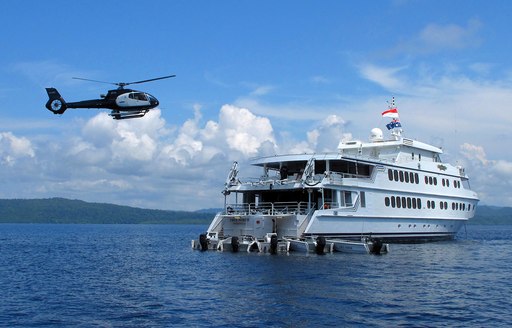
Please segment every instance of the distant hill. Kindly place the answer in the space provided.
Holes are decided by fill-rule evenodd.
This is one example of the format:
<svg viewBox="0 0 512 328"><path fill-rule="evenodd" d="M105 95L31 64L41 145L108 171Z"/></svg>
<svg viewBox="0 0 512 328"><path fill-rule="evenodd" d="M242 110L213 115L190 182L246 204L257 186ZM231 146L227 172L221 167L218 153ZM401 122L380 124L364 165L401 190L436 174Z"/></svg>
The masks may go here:
<svg viewBox="0 0 512 328"><path fill-rule="evenodd" d="M480 205L482 206L477 206L475 217L473 219L469 220L468 224L473 224L496 225L501 225L508 224L512 225L512 207L503 207Z"/></svg>
<svg viewBox="0 0 512 328"><path fill-rule="evenodd" d="M24 199L0 200L0 223L82 223L115 224L208 224L213 218L216 213L207 211L201 212L173 211L144 209L126 206L100 203L90 203L79 200L72 200L61 198L51 198L49 199Z"/></svg>
<svg viewBox="0 0 512 328"><path fill-rule="evenodd" d="M86 223L109 224L209 224L213 217L221 209L205 209L192 212L143 209L132 207L101 203L90 203L79 200L72 200L61 198L52 198L48 199L20 199L0 200L0 223ZM512 207L477 206L476 216L467 223L469 224L492 225L512 224Z"/></svg>

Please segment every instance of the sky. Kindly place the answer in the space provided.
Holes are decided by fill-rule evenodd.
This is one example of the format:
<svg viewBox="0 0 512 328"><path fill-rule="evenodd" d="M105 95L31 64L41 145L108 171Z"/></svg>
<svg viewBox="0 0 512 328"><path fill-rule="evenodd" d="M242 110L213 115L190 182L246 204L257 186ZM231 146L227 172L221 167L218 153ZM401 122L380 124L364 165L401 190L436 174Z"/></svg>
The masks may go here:
<svg viewBox="0 0 512 328"><path fill-rule="evenodd" d="M0 199L14 199L62 197L87 201L168 210L192 210L221 207L224 200L221 192L233 161L239 161L241 178L261 174L248 166L251 158L276 154L335 151L340 140L350 138L367 141L372 127L384 128L388 122L380 116L394 96L405 136L443 148L443 161L464 166L482 205L512 206L512 111L511 1L424 1L420 0L362 1L130 1L12 1L0 11ZM59 117L43 107L48 99L44 87L56 87L66 101L95 99L112 87L106 84L71 79L75 77L114 82L131 82L172 74L177 77L132 86L156 96L161 104L141 119L113 121L106 110L89 109L69 110Z"/></svg>

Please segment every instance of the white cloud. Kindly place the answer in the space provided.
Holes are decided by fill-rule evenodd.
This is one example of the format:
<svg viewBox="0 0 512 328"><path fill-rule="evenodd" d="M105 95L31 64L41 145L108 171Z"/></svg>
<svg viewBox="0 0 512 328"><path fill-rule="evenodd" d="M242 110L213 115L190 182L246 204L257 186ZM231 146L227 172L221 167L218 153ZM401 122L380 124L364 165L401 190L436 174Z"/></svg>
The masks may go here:
<svg viewBox="0 0 512 328"><path fill-rule="evenodd" d="M372 64L365 64L360 66L360 72L363 77L389 90L393 90L397 91L405 89L407 81L402 77L397 74L407 68L405 67L385 67L379 66Z"/></svg>
<svg viewBox="0 0 512 328"><path fill-rule="evenodd" d="M419 41L424 46L424 50L429 51L434 51L446 49L459 49L474 46L480 43L477 33L482 25L479 20L474 20L469 21L466 27L454 24L441 25L432 23L426 26L419 34Z"/></svg>
<svg viewBox="0 0 512 328"><path fill-rule="evenodd" d="M464 25L450 23L446 24L430 23L426 25L419 31L409 38L399 42L391 48L379 52L380 56L404 56L430 55L443 52L478 47L482 42L481 38L479 34L483 24L477 19L470 19L464 27Z"/></svg>
<svg viewBox="0 0 512 328"><path fill-rule="evenodd" d="M489 159L483 146L479 146L467 143L460 145L460 152L463 163L470 178L472 188L477 192L482 203L487 204L500 204L508 206L512 206L512 195L509 191L512 186L512 161L508 161L503 159Z"/></svg>
<svg viewBox="0 0 512 328"><path fill-rule="evenodd" d="M243 108L239 108L231 105L223 105L220 112L219 122L223 129L225 136L225 140L231 149L236 150L247 156L253 156L258 153L258 149L264 141L268 141L274 143L273 131L269 119L262 117L257 117L247 109Z"/></svg>
<svg viewBox="0 0 512 328"><path fill-rule="evenodd" d="M1 163L9 166L13 166L16 161L21 158L26 157L32 158L35 157L35 152L31 143L30 140L24 137L17 137L10 132L0 132L0 155Z"/></svg>

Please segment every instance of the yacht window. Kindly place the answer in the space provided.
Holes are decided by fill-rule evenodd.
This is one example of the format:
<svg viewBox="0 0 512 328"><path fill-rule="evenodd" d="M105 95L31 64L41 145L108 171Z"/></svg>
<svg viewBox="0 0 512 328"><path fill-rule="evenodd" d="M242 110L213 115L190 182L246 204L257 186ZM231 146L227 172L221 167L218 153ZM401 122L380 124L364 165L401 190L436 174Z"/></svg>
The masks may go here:
<svg viewBox="0 0 512 328"><path fill-rule="evenodd" d="M410 197L408 197L407 200L407 207L410 209L412 206L412 202Z"/></svg>
<svg viewBox="0 0 512 328"><path fill-rule="evenodd" d="M406 208L406 197L402 197L402 207L405 208Z"/></svg>
<svg viewBox="0 0 512 328"><path fill-rule="evenodd" d="M393 173L391 169L388 169L388 177L391 182L393 179Z"/></svg>
<svg viewBox="0 0 512 328"><path fill-rule="evenodd" d="M417 173L415 173L415 183L418 184L419 184L419 174Z"/></svg>
<svg viewBox="0 0 512 328"><path fill-rule="evenodd" d="M396 206L397 208L401 208L401 202L400 197L396 197Z"/></svg>
<svg viewBox="0 0 512 328"><path fill-rule="evenodd" d="M405 172L404 176L406 184L407 183L409 183L409 176L408 172Z"/></svg>
<svg viewBox="0 0 512 328"><path fill-rule="evenodd" d="M393 173L394 175L394 180L396 181L400 180L398 178L398 171L396 170L395 169Z"/></svg>
<svg viewBox="0 0 512 328"><path fill-rule="evenodd" d="M412 205L413 209L416 209L417 207L417 203L416 198L412 198Z"/></svg>
<svg viewBox="0 0 512 328"><path fill-rule="evenodd" d="M420 210L422 207L421 203L421 199L419 198L417 198L417 205Z"/></svg>
<svg viewBox="0 0 512 328"><path fill-rule="evenodd" d="M395 197L393 196L391 196L391 205L394 209L396 205L395 201Z"/></svg>
<svg viewBox="0 0 512 328"><path fill-rule="evenodd" d="M365 192L360 192L360 196L361 206L362 208L366 207L365 194Z"/></svg>
<svg viewBox="0 0 512 328"><path fill-rule="evenodd" d="M433 177L434 185L437 185L437 179L435 176L434 179Z"/></svg>
<svg viewBox="0 0 512 328"><path fill-rule="evenodd" d="M351 192L349 192L345 191L344 194L345 205L347 206L351 206L353 205L352 202Z"/></svg>
<svg viewBox="0 0 512 328"><path fill-rule="evenodd" d="M390 198L389 197L385 197L385 203L386 207L389 207L390 205Z"/></svg>
<svg viewBox="0 0 512 328"><path fill-rule="evenodd" d="M399 171L400 182L404 182L404 175L403 171Z"/></svg>

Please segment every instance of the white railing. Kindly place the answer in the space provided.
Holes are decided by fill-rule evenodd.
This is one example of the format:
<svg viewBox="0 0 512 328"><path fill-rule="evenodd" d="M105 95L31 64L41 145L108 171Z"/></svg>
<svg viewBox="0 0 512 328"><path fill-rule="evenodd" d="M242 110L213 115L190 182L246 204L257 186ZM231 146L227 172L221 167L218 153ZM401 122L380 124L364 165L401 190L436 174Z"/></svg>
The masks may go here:
<svg viewBox="0 0 512 328"><path fill-rule="evenodd" d="M250 215L259 214L268 215L291 214L306 214L308 211L308 202L259 202L258 204L254 203L245 203L227 204L227 205L223 214L232 215Z"/></svg>

